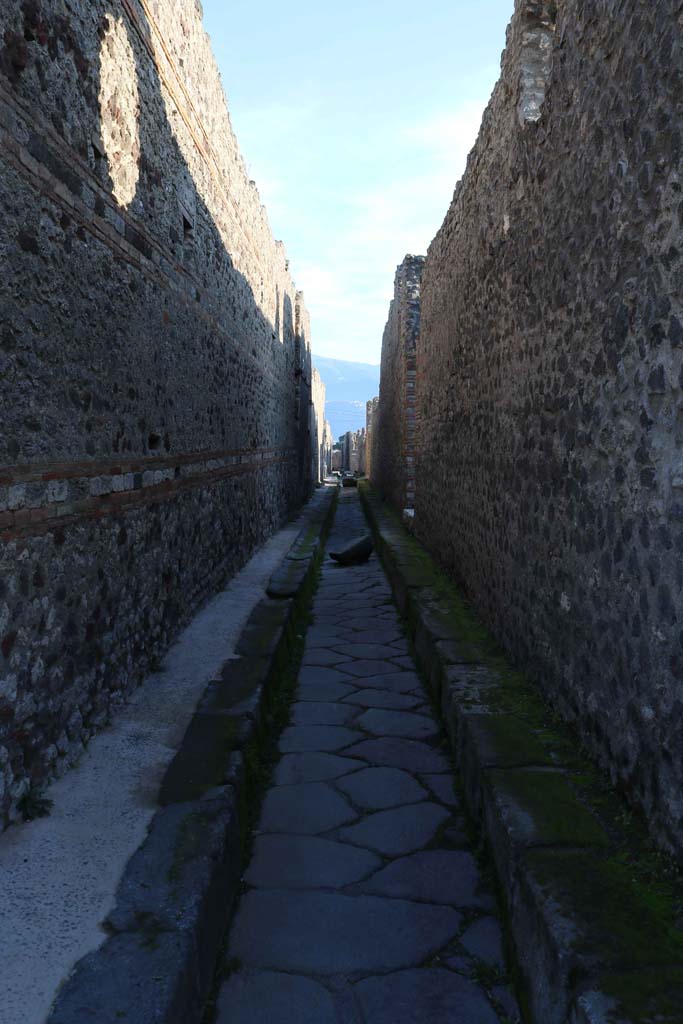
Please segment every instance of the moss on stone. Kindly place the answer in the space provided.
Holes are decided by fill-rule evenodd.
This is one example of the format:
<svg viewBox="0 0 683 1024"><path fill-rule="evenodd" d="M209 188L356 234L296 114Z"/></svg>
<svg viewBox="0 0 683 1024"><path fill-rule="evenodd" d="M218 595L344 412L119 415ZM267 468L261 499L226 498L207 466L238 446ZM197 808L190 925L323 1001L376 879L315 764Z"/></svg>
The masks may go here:
<svg viewBox="0 0 683 1024"><path fill-rule="evenodd" d="M597 955L606 969L625 970L683 963L683 931L677 929L673 913L671 888L663 882L644 885L626 859L616 854L601 854L584 851L531 851L527 856L527 863L532 876L541 887L553 915L558 914L575 925L574 950L588 962L594 962Z"/></svg>
<svg viewBox="0 0 683 1024"><path fill-rule="evenodd" d="M553 767L554 763L540 739L529 727L526 723L513 715L497 714L476 714L468 717L466 726L469 741L477 745L482 765L505 767L533 765Z"/></svg>
<svg viewBox="0 0 683 1024"><path fill-rule="evenodd" d="M162 923L156 915L147 911L138 911L135 916L136 926L141 938L141 944L145 949L154 950L159 947L159 936L172 932L170 928Z"/></svg>
<svg viewBox="0 0 683 1024"><path fill-rule="evenodd" d="M565 845L607 847L610 839L594 814L578 800L572 785L571 777L559 772L508 769L489 771L488 778L498 802L505 807L510 818L528 822L528 841L545 845Z"/></svg>
<svg viewBox="0 0 683 1024"><path fill-rule="evenodd" d="M228 768L231 753L238 746L237 741L244 733L244 717L221 714L196 714L187 731L180 750L169 767L162 783L160 801L162 806L201 799L209 789L223 785Z"/></svg>
<svg viewBox="0 0 683 1024"><path fill-rule="evenodd" d="M529 813L542 842L586 845L590 849L533 849L525 854L526 863L547 896L549 915L557 914L576 927L575 950L585 966L585 978L576 980L587 988L597 963L607 971L598 988L614 997L619 1007L608 1020L636 1024L683 1019L683 968L669 966L683 961L683 880L679 867L653 849L642 822L627 807L596 766L582 753L576 732L558 716L524 674L514 669L453 581L447 579L429 555L364 484L359 488L370 519L381 538L378 546L392 575L403 578L409 565L417 578L429 581L409 594L407 618L413 637L423 602L442 619L445 628L472 659L493 672L496 682L482 691L482 701L489 712L462 716L472 740L487 744L482 762L508 768L490 772L510 800ZM509 767L527 763L567 768L564 784L556 772L525 773Z"/></svg>
<svg viewBox="0 0 683 1024"><path fill-rule="evenodd" d="M212 820L211 814L207 812L196 812L188 815L186 819L181 824L174 849L172 862L168 872L169 882L176 884L181 881L186 867L192 861L202 854L206 849L205 833Z"/></svg>
<svg viewBox="0 0 683 1024"><path fill-rule="evenodd" d="M595 989L606 996L613 1004L613 1008L607 1011L606 1024L621 1024L625 1019L631 1024L680 1024L683 1014L683 966L660 967L645 971L604 974L596 980Z"/></svg>

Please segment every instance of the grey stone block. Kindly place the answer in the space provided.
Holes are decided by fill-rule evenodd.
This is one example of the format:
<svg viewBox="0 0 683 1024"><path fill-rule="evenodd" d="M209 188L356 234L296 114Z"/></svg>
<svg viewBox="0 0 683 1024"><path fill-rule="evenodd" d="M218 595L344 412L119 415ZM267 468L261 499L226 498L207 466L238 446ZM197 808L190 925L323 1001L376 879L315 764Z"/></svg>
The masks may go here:
<svg viewBox="0 0 683 1024"><path fill-rule="evenodd" d="M129 861L117 891L116 904L106 920L115 931L137 931L141 920L153 920L160 929L198 929L210 904L214 902L228 903L239 878L240 856L236 808L232 792L227 788L215 798L188 804L174 804L157 812L144 842Z"/></svg>
<svg viewBox="0 0 683 1024"><path fill-rule="evenodd" d="M292 710L291 720L293 725L298 726L325 725L344 725L360 711L355 705L332 702L325 702L305 701L295 704Z"/></svg>
<svg viewBox="0 0 683 1024"><path fill-rule="evenodd" d="M229 791L214 798L188 805L173 805L156 814L147 840L129 862L117 894L117 904L107 921L118 933L107 939L101 948L83 958L61 991L50 1019L51 1024L78 1024L95 1019L106 1023L127 1019L139 1023L198 1019L213 976L213 967L225 926L225 909L230 907L238 884L241 857L237 821Z"/></svg>
<svg viewBox="0 0 683 1024"><path fill-rule="evenodd" d="M369 688L356 691L344 699L344 703L361 707L372 708L370 707L386 708L398 710L410 710L420 705L420 698L409 694L393 693L395 692Z"/></svg>
<svg viewBox="0 0 683 1024"><path fill-rule="evenodd" d="M390 646L377 642L360 642L353 640L349 640L334 646L334 650L350 658L359 659L379 659L390 658L397 652Z"/></svg>
<svg viewBox="0 0 683 1024"><path fill-rule="evenodd" d="M493 966L498 967L504 967L503 937L500 925L493 917L485 917L479 919L470 926L461 937L460 941L470 955L484 961Z"/></svg>
<svg viewBox="0 0 683 1024"><path fill-rule="evenodd" d="M351 543L336 551L330 551L330 557L336 561L339 565L344 566L359 564L366 562L373 552L373 542L370 534L353 540Z"/></svg>
<svg viewBox="0 0 683 1024"><path fill-rule="evenodd" d="M433 837L439 825L448 819L449 814L443 807L428 803L421 803L377 812L370 815L357 824L341 829L339 833L340 838L350 843L377 851L387 856L400 856L424 847Z"/></svg>
<svg viewBox="0 0 683 1024"><path fill-rule="evenodd" d="M333 998L323 986L310 979L276 972L243 970L232 974L222 987L219 999L216 1024L337 1024L338 1019Z"/></svg>
<svg viewBox="0 0 683 1024"><path fill-rule="evenodd" d="M272 575L265 591L269 597L276 599L296 597L309 571L311 556L309 558L293 559L286 559Z"/></svg>
<svg viewBox="0 0 683 1024"><path fill-rule="evenodd" d="M259 830L265 832L292 833L313 835L333 829L353 820L358 816L347 800L323 782L316 782L272 787L266 795L259 823Z"/></svg>
<svg viewBox="0 0 683 1024"><path fill-rule="evenodd" d="M483 990L469 980L445 970L429 969L403 971L379 978L368 978L355 986L366 1019L374 1024L446 1024L500 1024L497 1015L491 1007Z"/></svg>
<svg viewBox="0 0 683 1024"><path fill-rule="evenodd" d="M324 752L334 752L349 746L358 740L363 735L359 731L341 726L314 725L308 726L301 726L297 725L286 728L280 737L279 748L283 753Z"/></svg>
<svg viewBox="0 0 683 1024"><path fill-rule="evenodd" d="M482 887L481 876L475 859L469 851L437 849L418 852L395 861L385 867L363 884L363 891L398 898L415 899L455 906L461 908L479 908L490 909L492 902L491 894Z"/></svg>
<svg viewBox="0 0 683 1024"><path fill-rule="evenodd" d="M349 897L340 894L255 890L243 896L236 916L228 953L249 966L324 975L340 974L356 971L390 971L418 964L441 948L457 934L461 916L453 909L366 896Z"/></svg>
<svg viewBox="0 0 683 1024"><path fill-rule="evenodd" d="M367 768L337 781L337 788L346 793L357 806L370 810L381 810L405 804L413 804L427 797L427 791L408 773L394 768Z"/></svg>
<svg viewBox="0 0 683 1024"><path fill-rule="evenodd" d="M323 683L333 683L350 684L355 685L354 682L345 671L340 671L331 667L317 666L303 666L300 671L298 680L301 687Z"/></svg>
<svg viewBox="0 0 683 1024"><path fill-rule="evenodd" d="M370 628L369 622L365 629L350 634L346 633L346 639L350 640L353 644L372 644L389 645L393 648L395 643L399 642L404 643L401 630L398 626L394 626L378 625L374 628Z"/></svg>
<svg viewBox="0 0 683 1024"><path fill-rule="evenodd" d="M402 671L392 664L387 671L377 675L367 676L357 680L358 687L384 690L388 692L405 693L422 690L419 678L416 673L409 671Z"/></svg>
<svg viewBox="0 0 683 1024"><path fill-rule="evenodd" d="M402 768L410 772L427 773L445 772L449 770L449 763L442 752L418 741L396 738L385 738L373 740L365 740L346 750L347 756L362 759L379 766Z"/></svg>
<svg viewBox="0 0 683 1024"><path fill-rule="evenodd" d="M432 718L408 712L393 710L372 709L367 711L357 719L357 723L360 728L378 737L391 736L422 740L439 736L440 728Z"/></svg>
<svg viewBox="0 0 683 1024"><path fill-rule="evenodd" d="M297 700L301 702L311 701L316 703L330 701L340 700L350 695L355 692L352 686L339 683L322 681L317 683L312 682L301 684L297 690Z"/></svg>
<svg viewBox="0 0 683 1024"><path fill-rule="evenodd" d="M332 667L350 662L353 656L345 653L339 653L337 649L330 649L329 645L323 649L317 648L307 648L301 664L305 667L311 666Z"/></svg>
<svg viewBox="0 0 683 1024"><path fill-rule="evenodd" d="M48 1020L50 1024L119 1024L123 1021L133 1024L170 1024L177 1021L198 1021L201 1017L204 993L200 991L194 974L198 953L190 932L158 930L152 922L146 931L116 935L108 939L101 948L85 957L60 991Z"/></svg>
<svg viewBox="0 0 683 1024"><path fill-rule="evenodd" d="M395 671L396 666L387 660L371 659L361 659L359 660L349 661L345 666L344 671L355 677L375 677L379 675Z"/></svg>
<svg viewBox="0 0 683 1024"><path fill-rule="evenodd" d="M460 802L455 792L453 777L448 775L424 775L423 779L439 801L451 807L456 808L460 806Z"/></svg>
<svg viewBox="0 0 683 1024"><path fill-rule="evenodd" d="M312 836L264 835L256 837L252 859L245 876L249 885L271 888L340 888L359 881L381 866L381 861L375 854L346 844Z"/></svg>
<svg viewBox="0 0 683 1024"><path fill-rule="evenodd" d="M327 753L310 752L301 754L291 754L283 756L277 766L275 773L275 784L280 786L301 783L321 781L336 779L366 767L363 761Z"/></svg>

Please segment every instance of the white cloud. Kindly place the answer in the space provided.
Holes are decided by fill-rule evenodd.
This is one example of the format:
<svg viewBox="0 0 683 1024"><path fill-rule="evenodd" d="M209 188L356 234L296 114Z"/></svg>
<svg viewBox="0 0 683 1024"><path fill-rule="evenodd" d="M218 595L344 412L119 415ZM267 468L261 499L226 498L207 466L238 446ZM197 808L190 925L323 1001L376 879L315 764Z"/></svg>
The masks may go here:
<svg viewBox="0 0 683 1024"><path fill-rule="evenodd" d="M313 319L315 352L333 357L378 362L382 333L392 293L395 268L407 253L424 254L448 209L455 185L465 169L467 157L476 139L483 111L482 104L468 103L451 112L434 115L419 124L401 127L395 140L401 172L387 182L349 196L349 215L343 230L317 265L299 268L297 276L301 278ZM418 160L410 147L420 147Z"/></svg>
<svg viewBox="0 0 683 1024"><path fill-rule="evenodd" d="M459 164L464 168L467 156L477 136L482 118L483 110L480 103L470 102L461 105L456 111L442 112L431 116L420 123L412 124L405 129L405 136L408 141L422 144L453 166Z"/></svg>
<svg viewBox="0 0 683 1024"><path fill-rule="evenodd" d="M330 159L324 148L326 136L320 137L319 121L326 116L319 101L306 97L295 103L289 100L241 112L237 131L250 175L255 180L275 235L284 239L298 288L303 289L312 319L314 352L331 357L379 363L382 334L392 293L395 269L407 253L425 254L449 207L456 181L461 177L478 131L484 103L465 102L454 110L436 112L416 124L408 111L405 120L387 126L381 137L361 140L357 152L357 176L341 183L319 178L308 164L311 157ZM273 148L287 154L287 160L272 162ZM252 163L250 152L258 155Z"/></svg>

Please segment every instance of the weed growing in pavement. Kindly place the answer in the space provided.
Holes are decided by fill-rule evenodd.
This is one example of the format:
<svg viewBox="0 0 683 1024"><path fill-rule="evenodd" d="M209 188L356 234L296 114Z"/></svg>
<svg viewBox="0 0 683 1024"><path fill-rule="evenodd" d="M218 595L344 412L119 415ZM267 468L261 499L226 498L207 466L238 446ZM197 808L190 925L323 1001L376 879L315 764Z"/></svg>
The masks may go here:
<svg viewBox="0 0 683 1024"><path fill-rule="evenodd" d="M18 808L25 823L39 818L45 817L49 815L53 806L53 800L44 796L42 790L31 789L21 798L18 804Z"/></svg>

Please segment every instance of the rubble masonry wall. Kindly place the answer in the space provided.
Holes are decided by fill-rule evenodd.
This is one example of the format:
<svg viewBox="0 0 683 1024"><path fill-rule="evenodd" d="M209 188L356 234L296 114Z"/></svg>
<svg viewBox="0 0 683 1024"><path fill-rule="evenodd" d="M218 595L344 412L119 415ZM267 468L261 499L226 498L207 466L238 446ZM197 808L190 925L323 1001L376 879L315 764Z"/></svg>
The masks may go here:
<svg viewBox="0 0 683 1024"><path fill-rule="evenodd" d="M255 185L250 181L234 137L218 72L195 0L4 0L0 14L0 612L0 824L11 819L24 792L66 769L162 653L199 604L222 585L310 492L310 343L307 314L290 276L283 246L273 239Z"/></svg>
<svg viewBox="0 0 683 1024"><path fill-rule="evenodd" d="M445 222L429 249L422 283L422 324L419 348L421 455L417 473L416 527L420 537L463 584L505 647L533 673L554 706L577 723L586 744L647 815L660 843L683 853L683 396L683 227L681 98L683 57L681 0L560 0L556 3L518 1L498 84Z"/></svg>

